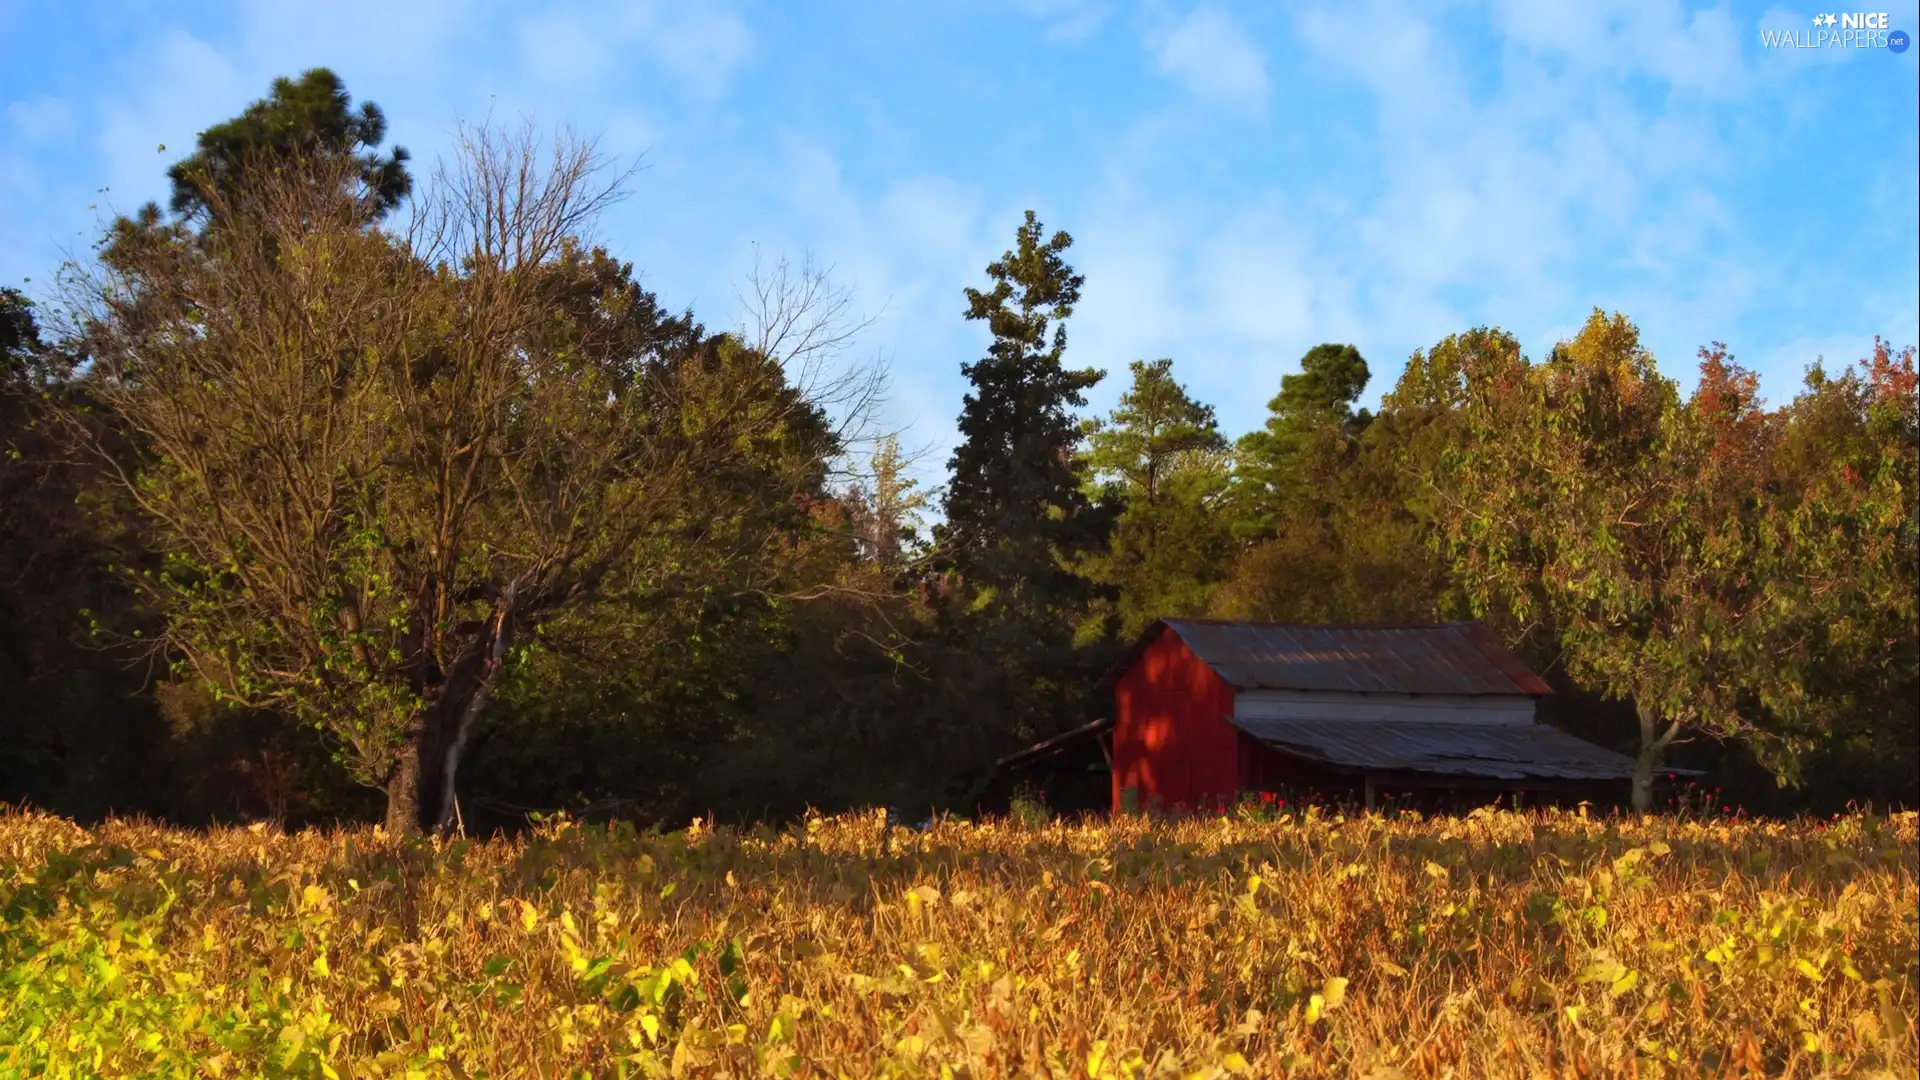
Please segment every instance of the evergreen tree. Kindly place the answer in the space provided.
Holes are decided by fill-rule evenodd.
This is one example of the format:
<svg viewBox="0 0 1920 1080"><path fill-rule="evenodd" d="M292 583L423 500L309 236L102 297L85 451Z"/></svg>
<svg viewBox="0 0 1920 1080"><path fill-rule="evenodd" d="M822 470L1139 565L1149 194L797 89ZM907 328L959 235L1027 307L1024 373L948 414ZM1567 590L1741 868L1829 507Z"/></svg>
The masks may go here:
<svg viewBox="0 0 1920 1080"><path fill-rule="evenodd" d="M1088 576L1115 587L1121 636L1131 638L1157 617L1202 614L1208 597L1231 558L1231 544L1217 505L1227 483L1226 442L1218 430L1212 407L1195 402L1172 376L1172 360L1132 363L1133 384L1107 422L1089 421L1087 466L1100 495L1123 506L1106 551L1086 561Z"/></svg>
<svg viewBox="0 0 1920 1080"><path fill-rule="evenodd" d="M1136 361L1129 366L1134 381L1106 422L1092 421L1085 427L1090 449L1086 462L1096 475L1118 483L1130 508L1138 504L1153 505L1162 494L1163 482L1183 458L1195 452L1225 450L1226 444L1218 429L1213 408L1196 402L1172 375L1172 360L1163 358L1152 362Z"/></svg>
<svg viewBox="0 0 1920 1080"><path fill-rule="evenodd" d="M1069 370L1061 364L1067 340L1063 321L1071 315L1084 280L1062 258L1072 239L1063 231L1048 238L1031 210L1018 230L1016 247L988 266L989 290L967 289L967 319L985 321L994 336L986 358L961 369L974 388L965 398L959 425L962 440L953 455L939 543L951 565L974 583L1004 592L1023 592L1042 606L1082 593L1084 583L1061 562L1094 547L1098 538L1088 498L1078 484L1075 461L1080 432L1071 410L1085 404L1084 392L1103 377L1097 369Z"/></svg>
<svg viewBox="0 0 1920 1080"><path fill-rule="evenodd" d="M210 211L209 194L231 199L247 164L260 156L288 158L303 154L358 156L361 166L353 171L376 217L393 211L411 190L407 150L396 146L384 157L376 149L386 136L386 121L377 104L364 101L356 111L341 79L327 68L313 68L295 80L282 77L272 83L269 96L248 106L240 115L199 133L196 152L172 166L167 173L172 184L171 209L183 218L205 217Z"/></svg>
<svg viewBox="0 0 1920 1080"><path fill-rule="evenodd" d="M1371 420L1364 409L1357 413L1352 409L1369 380L1369 367L1353 345L1328 343L1315 346L1302 357L1300 373L1283 376L1281 390L1268 404L1270 415L1263 429L1244 435L1237 446L1236 501L1240 506L1235 532L1248 538L1273 534L1277 507L1298 496L1302 488L1301 457L1317 434L1331 428L1354 434Z"/></svg>

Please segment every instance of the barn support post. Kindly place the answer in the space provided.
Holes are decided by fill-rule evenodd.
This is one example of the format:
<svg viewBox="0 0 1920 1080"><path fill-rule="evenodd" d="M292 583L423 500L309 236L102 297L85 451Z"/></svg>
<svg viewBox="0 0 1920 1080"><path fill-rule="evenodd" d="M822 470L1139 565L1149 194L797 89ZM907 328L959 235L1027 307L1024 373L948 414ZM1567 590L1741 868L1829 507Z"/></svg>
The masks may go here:
<svg viewBox="0 0 1920 1080"><path fill-rule="evenodd" d="M1376 809L1376 796L1374 778L1373 773L1366 773L1363 777L1365 810L1370 813Z"/></svg>

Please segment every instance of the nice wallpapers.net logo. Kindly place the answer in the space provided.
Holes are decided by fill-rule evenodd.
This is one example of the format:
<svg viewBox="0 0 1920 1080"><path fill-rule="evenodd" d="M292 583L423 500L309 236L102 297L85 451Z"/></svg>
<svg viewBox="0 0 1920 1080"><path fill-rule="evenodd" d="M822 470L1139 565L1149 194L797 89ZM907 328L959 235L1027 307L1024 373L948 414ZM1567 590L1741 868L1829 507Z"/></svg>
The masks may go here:
<svg viewBox="0 0 1920 1080"><path fill-rule="evenodd" d="M1888 13L1882 12L1815 13L1810 19L1811 27L1807 29L1761 30L1763 47L1773 49L1882 49L1895 54L1905 53L1911 43L1909 32L1890 27Z"/></svg>

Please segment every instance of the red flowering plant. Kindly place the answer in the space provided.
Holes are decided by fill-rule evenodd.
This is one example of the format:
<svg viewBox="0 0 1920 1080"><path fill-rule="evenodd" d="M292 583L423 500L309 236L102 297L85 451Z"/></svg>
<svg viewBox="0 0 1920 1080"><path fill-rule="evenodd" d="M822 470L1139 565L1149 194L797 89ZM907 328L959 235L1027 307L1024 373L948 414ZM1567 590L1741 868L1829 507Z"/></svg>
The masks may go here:
<svg viewBox="0 0 1920 1080"><path fill-rule="evenodd" d="M1666 800L1666 809L1669 814L1678 817L1696 819L1709 819L1731 815L1738 816L1745 812L1722 802L1722 790L1716 787L1709 788L1694 782L1689 782L1675 790Z"/></svg>
<svg viewBox="0 0 1920 1080"><path fill-rule="evenodd" d="M1280 820L1288 811L1290 801L1274 791L1242 791L1233 809L1234 816L1240 820L1252 822L1270 822Z"/></svg>

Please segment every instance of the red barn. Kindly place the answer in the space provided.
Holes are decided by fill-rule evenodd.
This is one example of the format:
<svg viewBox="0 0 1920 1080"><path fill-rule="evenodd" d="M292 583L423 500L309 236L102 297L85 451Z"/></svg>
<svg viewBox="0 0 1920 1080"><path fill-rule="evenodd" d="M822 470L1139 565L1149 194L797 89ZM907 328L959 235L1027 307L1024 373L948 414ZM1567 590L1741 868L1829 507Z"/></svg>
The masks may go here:
<svg viewBox="0 0 1920 1080"><path fill-rule="evenodd" d="M1474 623L1336 627L1166 619L1150 627L1111 676L1115 711L1109 720L1088 727L1111 730L1112 810L1200 808L1230 803L1241 793L1296 785L1361 789L1370 804L1376 789L1471 788L1549 790L1631 780L1633 760L1535 721L1536 701L1552 691L1484 628Z"/></svg>

